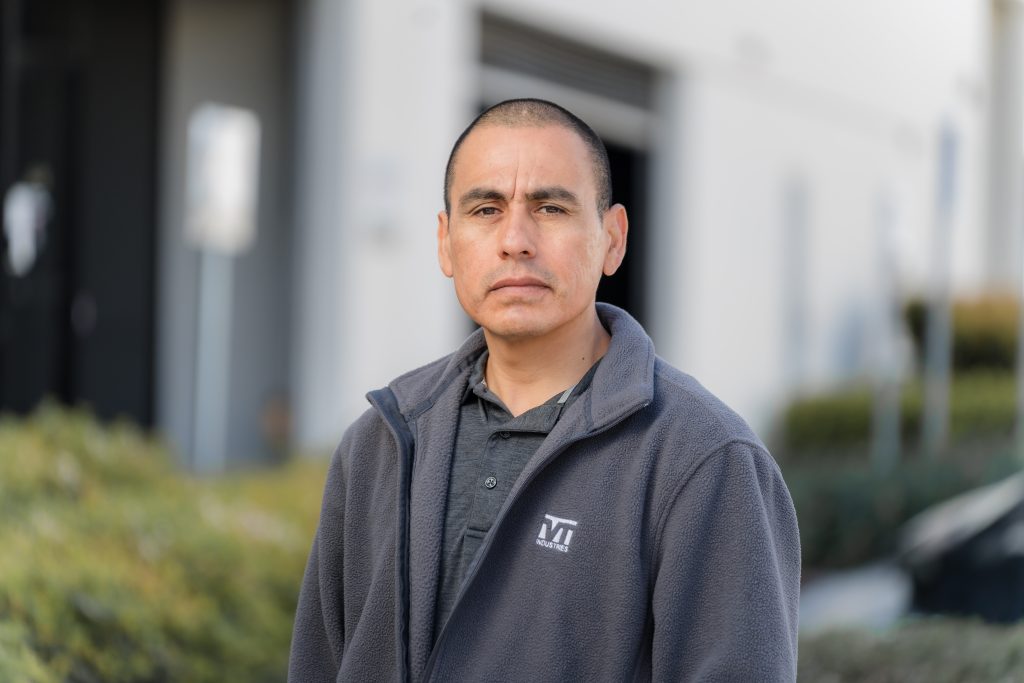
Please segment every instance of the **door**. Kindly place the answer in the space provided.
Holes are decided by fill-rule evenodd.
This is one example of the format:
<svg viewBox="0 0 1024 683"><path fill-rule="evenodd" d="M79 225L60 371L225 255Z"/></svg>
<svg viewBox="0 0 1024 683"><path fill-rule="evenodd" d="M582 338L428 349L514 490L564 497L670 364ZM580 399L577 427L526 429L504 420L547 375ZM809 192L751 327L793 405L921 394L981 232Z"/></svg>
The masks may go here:
<svg viewBox="0 0 1024 683"><path fill-rule="evenodd" d="M122 0L0 0L0 88L0 198L6 198L0 253L0 411L27 412L47 395L66 403L86 403L102 417L123 415L148 426L152 420L153 301L155 226L155 170L159 3ZM24 211L29 196L37 198L34 218Z"/></svg>

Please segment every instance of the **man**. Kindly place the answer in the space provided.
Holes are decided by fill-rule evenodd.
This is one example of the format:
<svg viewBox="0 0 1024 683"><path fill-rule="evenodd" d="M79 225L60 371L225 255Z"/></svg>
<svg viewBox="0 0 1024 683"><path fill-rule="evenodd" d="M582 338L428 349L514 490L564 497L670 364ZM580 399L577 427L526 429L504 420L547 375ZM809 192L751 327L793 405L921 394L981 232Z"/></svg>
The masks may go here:
<svg viewBox="0 0 1024 683"><path fill-rule="evenodd" d="M541 100L511 100L485 111L453 146L445 179L445 209L438 215L438 257L464 309L481 327L454 354L409 373L369 396L372 407L347 431L331 462L318 529L301 590L289 667L291 681L437 680L455 681L794 680L796 666L800 544L793 507L777 466L746 424L694 380L656 358L651 340L626 312L594 301L599 279L616 271L626 250L627 220L623 206L612 205L607 154L593 130L566 110Z"/></svg>

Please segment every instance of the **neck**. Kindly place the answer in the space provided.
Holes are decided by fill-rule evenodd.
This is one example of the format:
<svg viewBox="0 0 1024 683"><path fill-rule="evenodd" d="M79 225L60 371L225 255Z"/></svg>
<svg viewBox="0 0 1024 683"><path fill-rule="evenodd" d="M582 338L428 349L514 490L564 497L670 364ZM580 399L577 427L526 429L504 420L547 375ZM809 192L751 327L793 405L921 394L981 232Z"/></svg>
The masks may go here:
<svg viewBox="0 0 1024 683"><path fill-rule="evenodd" d="M515 417L543 403L556 393L573 386L608 349L610 337L597 317L595 308L590 307L587 313L577 320L542 337L509 339L496 336L484 331L489 353L485 375L488 388L497 395Z"/></svg>

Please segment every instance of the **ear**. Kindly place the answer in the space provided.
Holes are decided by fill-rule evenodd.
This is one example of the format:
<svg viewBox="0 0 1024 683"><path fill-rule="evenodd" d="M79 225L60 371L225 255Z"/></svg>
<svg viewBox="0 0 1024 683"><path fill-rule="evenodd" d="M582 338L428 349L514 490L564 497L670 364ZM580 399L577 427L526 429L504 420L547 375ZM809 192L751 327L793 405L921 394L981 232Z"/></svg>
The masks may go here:
<svg viewBox="0 0 1024 683"><path fill-rule="evenodd" d="M438 226L437 230L438 250L438 258L441 269L445 276L449 278L453 276L448 215L445 211L438 212Z"/></svg>
<svg viewBox="0 0 1024 683"><path fill-rule="evenodd" d="M615 204L606 211L603 218L603 227L609 239L608 246L604 259L603 270L604 275L609 276L613 275L620 266L626 251L628 227L628 219L624 205L620 204Z"/></svg>

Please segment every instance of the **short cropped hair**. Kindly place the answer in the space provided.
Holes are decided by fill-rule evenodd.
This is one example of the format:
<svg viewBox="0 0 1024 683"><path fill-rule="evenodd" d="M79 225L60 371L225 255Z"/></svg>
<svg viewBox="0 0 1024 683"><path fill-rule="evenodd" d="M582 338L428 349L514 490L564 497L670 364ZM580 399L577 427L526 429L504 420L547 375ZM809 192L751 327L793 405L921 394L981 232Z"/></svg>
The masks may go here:
<svg viewBox="0 0 1024 683"><path fill-rule="evenodd" d="M546 100L531 98L505 100L490 107L476 117L457 139L448 158L444 182L444 204L446 213L450 214L450 194L457 154L465 140L473 130L482 125L494 125L510 127L524 127L561 126L577 134L586 145L592 162L597 198L597 208L600 215L610 208L612 193L610 163L605 145L596 133L586 123L563 107Z"/></svg>

